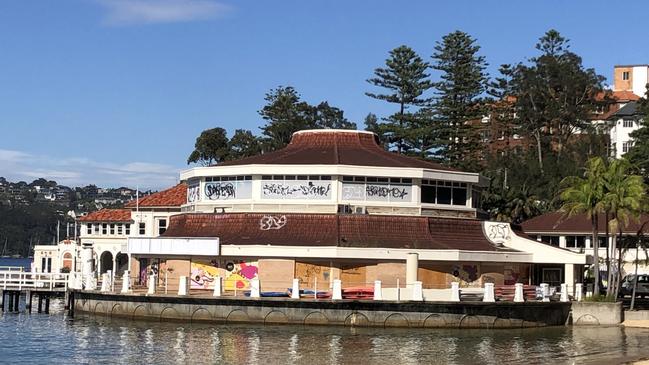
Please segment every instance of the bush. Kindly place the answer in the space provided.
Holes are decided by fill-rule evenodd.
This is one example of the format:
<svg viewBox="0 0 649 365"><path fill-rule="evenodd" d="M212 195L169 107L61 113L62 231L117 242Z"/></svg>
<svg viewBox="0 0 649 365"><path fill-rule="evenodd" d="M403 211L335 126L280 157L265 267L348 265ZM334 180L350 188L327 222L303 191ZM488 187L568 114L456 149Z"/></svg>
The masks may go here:
<svg viewBox="0 0 649 365"><path fill-rule="evenodd" d="M586 302L616 302L616 300L614 297L610 296L603 295L599 295L597 296L585 297L584 300Z"/></svg>

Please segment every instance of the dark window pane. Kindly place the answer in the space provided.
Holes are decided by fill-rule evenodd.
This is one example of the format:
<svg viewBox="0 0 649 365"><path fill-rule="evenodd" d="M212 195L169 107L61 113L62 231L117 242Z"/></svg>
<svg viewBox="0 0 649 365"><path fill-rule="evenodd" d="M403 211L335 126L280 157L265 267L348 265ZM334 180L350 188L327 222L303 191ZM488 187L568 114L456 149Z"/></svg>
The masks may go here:
<svg viewBox="0 0 649 365"><path fill-rule="evenodd" d="M434 186L422 186L421 193L421 199L422 203L435 203L436 193L436 187Z"/></svg>
<svg viewBox="0 0 649 365"><path fill-rule="evenodd" d="M353 177L351 176L343 176L343 181L344 181L348 182L353 181Z"/></svg>
<svg viewBox="0 0 649 365"><path fill-rule="evenodd" d="M467 193L466 189L462 188L453 188L453 205L466 205L467 197Z"/></svg>
<svg viewBox="0 0 649 365"><path fill-rule="evenodd" d="M449 204L450 206L452 199L451 200L452 189L449 187L443 187L439 186L441 187L437 187L437 203L440 204Z"/></svg>

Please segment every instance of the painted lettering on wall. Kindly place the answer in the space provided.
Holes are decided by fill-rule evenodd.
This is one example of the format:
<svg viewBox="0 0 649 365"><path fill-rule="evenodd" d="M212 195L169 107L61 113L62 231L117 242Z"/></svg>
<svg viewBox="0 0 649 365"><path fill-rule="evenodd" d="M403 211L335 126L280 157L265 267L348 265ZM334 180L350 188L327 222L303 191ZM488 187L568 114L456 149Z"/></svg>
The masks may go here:
<svg viewBox="0 0 649 365"><path fill-rule="evenodd" d="M314 198L318 199L323 198L328 198L330 195L331 187L331 183L319 183L308 181L310 182L298 183L294 184L277 182L269 183L264 182L262 185L262 196L265 197L296 199L303 198Z"/></svg>
<svg viewBox="0 0 649 365"><path fill-rule="evenodd" d="M187 193L187 200L189 203L198 201L200 196L200 185L196 184L197 185L192 185L188 186Z"/></svg>
<svg viewBox="0 0 649 365"><path fill-rule="evenodd" d="M489 231L488 236L491 240L508 240L511 238L510 235L510 229L508 224L494 224L489 227Z"/></svg>
<svg viewBox="0 0 649 365"><path fill-rule="evenodd" d="M405 188L394 187L390 186L380 185L372 185L368 184L366 187L366 195L369 197L375 197L373 196L384 198L392 198L403 199L408 193Z"/></svg>
<svg viewBox="0 0 649 365"><path fill-rule="evenodd" d="M282 228L286 225L287 221L287 217L285 215L279 216L268 215L264 215L260 220L260 230L278 230Z"/></svg>
<svg viewBox="0 0 649 365"><path fill-rule="evenodd" d="M205 183L205 196L210 200L223 200L232 199L236 198L236 191L234 185L231 183Z"/></svg>

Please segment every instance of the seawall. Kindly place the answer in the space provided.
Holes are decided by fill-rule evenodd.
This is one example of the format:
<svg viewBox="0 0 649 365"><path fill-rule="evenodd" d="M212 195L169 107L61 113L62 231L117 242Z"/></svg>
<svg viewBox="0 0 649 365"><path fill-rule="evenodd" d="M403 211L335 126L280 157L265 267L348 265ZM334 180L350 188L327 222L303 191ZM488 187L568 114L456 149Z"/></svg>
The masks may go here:
<svg viewBox="0 0 649 365"><path fill-rule="evenodd" d="M227 323L243 323L329 325L372 327L486 328L513 328L564 325L569 316L571 303L551 302L529 302L523 303L501 302L492 303L474 302L438 302L333 300L295 300L287 298L238 298L121 294L110 294L82 291L74 291L72 311L76 314L86 314L148 320Z"/></svg>

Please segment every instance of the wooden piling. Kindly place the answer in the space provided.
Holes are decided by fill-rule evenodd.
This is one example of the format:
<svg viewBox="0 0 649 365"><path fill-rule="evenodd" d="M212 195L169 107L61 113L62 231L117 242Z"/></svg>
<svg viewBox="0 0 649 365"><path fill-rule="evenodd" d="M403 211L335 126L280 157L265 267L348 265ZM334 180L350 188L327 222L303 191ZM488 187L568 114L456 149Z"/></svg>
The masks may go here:
<svg viewBox="0 0 649 365"><path fill-rule="evenodd" d="M37 313L42 313L43 300L42 293L38 293L38 304Z"/></svg>
<svg viewBox="0 0 649 365"><path fill-rule="evenodd" d="M49 314L50 298L49 292L45 298L45 313L48 314Z"/></svg>
<svg viewBox="0 0 649 365"><path fill-rule="evenodd" d="M15 291L14 296L15 294L14 303L14 312L19 312L20 297L21 293L20 291Z"/></svg>
<svg viewBox="0 0 649 365"><path fill-rule="evenodd" d="M29 313L31 313L32 305L32 292L33 291L29 290L27 291L26 292L26 298L25 296L26 302L26 311Z"/></svg>

